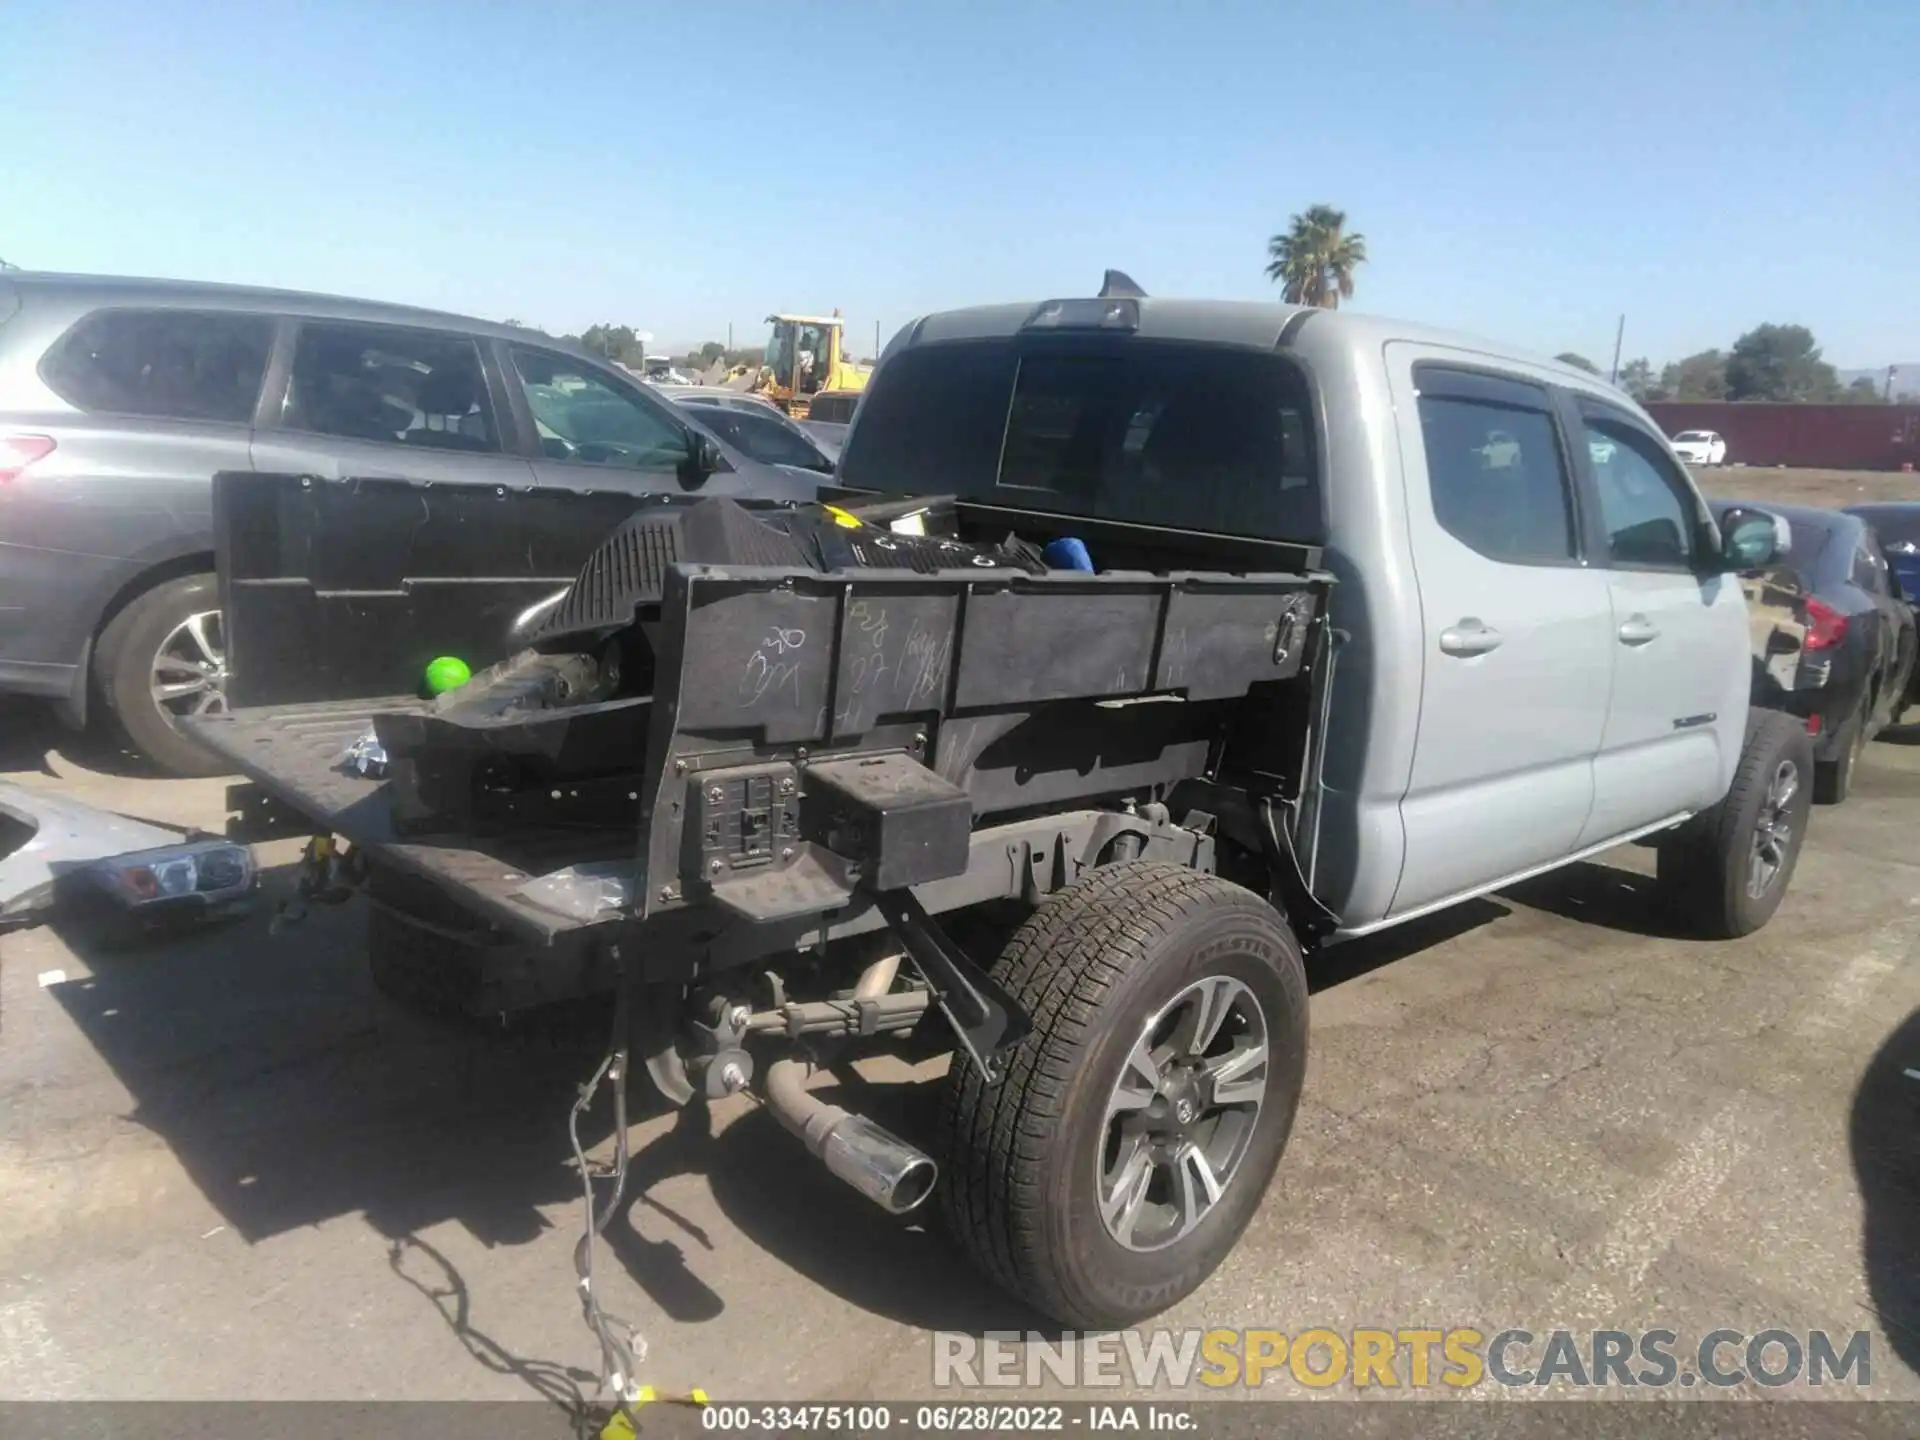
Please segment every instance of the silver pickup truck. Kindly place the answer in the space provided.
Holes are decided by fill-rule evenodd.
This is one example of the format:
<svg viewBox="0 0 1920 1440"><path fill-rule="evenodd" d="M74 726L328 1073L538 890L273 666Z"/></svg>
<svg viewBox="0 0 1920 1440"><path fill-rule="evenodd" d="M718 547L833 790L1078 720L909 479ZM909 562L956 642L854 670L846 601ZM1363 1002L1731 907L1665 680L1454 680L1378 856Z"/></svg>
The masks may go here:
<svg viewBox="0 0 1920 1440"><path fill-rule="evenodd" d="M589 497L248 474L215 479L234 709L196 732L318 832L328 883L366 880L375 971L391 990L499 1010L569 988L612 988L650 1076L676 1104L749 1089L847 1183L894 1212L934 1197L952 1235L987 1274L1068 1326L1132 1323L1191 1293L1236 1245L1286 1146L1305 1070L1310 954L1631 840L1653 846L1676 920L1724 938L1764 925L1787 890L1809 813L1810 743L1797 721L1748 709L1749 637L1739 577L1772 557L1777 528L1766 514L1711 514L1657 428L1624 396L1576 370L1464 338L1342 313L1125 295L968 309L918 319L890 344L850 427L829 508L681 501L620 513ZM902 1138L814 1093L809 1070L871 1045L951 1053L938 1126ZM438 653L494 667L431 701L407 692Z"/></svg>

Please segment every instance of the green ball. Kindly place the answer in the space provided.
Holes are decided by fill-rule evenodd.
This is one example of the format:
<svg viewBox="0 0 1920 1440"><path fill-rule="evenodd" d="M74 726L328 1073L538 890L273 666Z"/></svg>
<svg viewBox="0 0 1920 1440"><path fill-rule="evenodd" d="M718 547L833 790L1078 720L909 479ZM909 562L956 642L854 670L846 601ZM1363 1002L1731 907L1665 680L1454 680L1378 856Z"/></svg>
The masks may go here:
<svg viewBox="0 0 1920 1440"><path fill-rule="evenodd" d="M425 668L425 685L430 694L437 696L467 683L471 678L471 672L467 663L457 657L441 656L432 660Z"/></svg>

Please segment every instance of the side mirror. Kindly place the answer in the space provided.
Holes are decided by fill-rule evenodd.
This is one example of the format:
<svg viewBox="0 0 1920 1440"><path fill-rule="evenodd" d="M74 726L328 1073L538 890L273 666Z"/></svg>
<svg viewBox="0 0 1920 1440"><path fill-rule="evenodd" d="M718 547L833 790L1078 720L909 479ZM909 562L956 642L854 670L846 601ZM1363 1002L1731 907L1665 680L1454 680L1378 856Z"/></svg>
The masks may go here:
<svg viewBox="0 0 1920 1440"><path fill-rule="evenodd" d="M713 474L728 468L723 451L713 438L697 430L689 430L687 434L689 449L688 469L690 483L699 484Z"/></svg>
<svg viewBox="0 0 1920 1440"><path fill-rule="evenodd" d="M1784 552L1779 532L1786 527L1784 520L1767 512L1743 507L1731 507L1722 514L1719 525L1721 536L1720 558L1722 571L1737 573L1756 569L1767 564Z"/></svg>

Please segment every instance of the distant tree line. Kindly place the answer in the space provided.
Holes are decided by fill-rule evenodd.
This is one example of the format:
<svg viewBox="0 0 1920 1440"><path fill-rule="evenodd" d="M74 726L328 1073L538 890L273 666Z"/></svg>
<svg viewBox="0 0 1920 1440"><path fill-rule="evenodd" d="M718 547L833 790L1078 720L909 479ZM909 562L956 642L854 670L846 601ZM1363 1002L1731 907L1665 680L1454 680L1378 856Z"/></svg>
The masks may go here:
<svg viewBox="0 0 1920 1440"><path fill-rule="evenodd" d="M588 327L580 333L560 336L607 360L635 370L641 370L647 353L645 343L631 326L601 323ZM730 349L720 341L708 341L695 349L670 357L671 363L681 370L705 371L721 360L728 366L760 363L764 352L758 347ZM504 324L530 329L521 320L507 319Z"/></svg>
<svg viewBox="0 0 1920 1440"><path fill-rule="evenodd" d="M1865 375L1843 385L1834 367L1825 361L1810 329L1799 324L1762 324L1740 336L1727 350L1709 349L1669 363L1656 372L1648 358L1637 358L1622 364L1616 382L1638 401L1745 401L1880 404L1887 398L1881 385ZM1577 354L1565 353L1556 358L1597 374L1599 368Z"/></svg>

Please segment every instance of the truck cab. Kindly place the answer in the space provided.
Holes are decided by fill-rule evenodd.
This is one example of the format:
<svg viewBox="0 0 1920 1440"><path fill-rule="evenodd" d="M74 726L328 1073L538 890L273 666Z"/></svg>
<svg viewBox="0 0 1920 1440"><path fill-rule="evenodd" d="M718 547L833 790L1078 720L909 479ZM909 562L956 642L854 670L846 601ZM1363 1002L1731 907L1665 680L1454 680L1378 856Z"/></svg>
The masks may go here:
<svg viewBox="0 0 1920 1440"><path fill-rule="evenodd" d="M1657 426L1627 396L1582 371L1490 343L1372 317L1306 308L1131 298L973 309L932 316L906 327L887 350L848 435L838 479L848 488L886 491L929 485L982 499L1014 499L1057 513L1316 542L1335 577L1331 614L1340 639L1308 869L1316 896L1340 917L1340 936L1365 934L1625 841L1657 835L1712 807L1730 788L1746 742L1750 672L1747 609L1719 527ZM1772 543L1771 519L1745 521L1749 560Z"/></svg>

